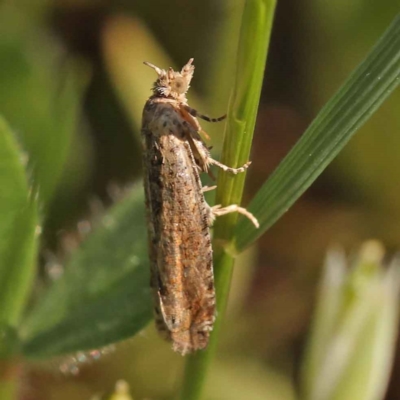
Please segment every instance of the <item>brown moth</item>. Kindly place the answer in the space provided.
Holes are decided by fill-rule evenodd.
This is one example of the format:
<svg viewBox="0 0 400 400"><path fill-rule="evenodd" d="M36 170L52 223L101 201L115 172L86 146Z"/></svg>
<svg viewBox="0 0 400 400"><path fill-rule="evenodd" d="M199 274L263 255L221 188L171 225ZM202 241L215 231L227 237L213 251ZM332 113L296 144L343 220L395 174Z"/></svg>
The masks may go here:
<svg viewBox="0 0 400 400"><path fill-rule="evenodd" d="M190 60L179 73L171 68L166 71L146 62L144 63L154 69L159 76L153 86L153 94L146 103L143 111L142 132L144 180L148 227L149 255L151 266L151 286L154 293L155 303L154 311L157 329L164 337L172 342L173 349L183 355L206 347L215 319L215 297L210 229L215 216L236 212L244 214L258 227L258 222L248 211L236 205L221 208L220 206L210 207L205 201L203 192L210 188L203 188L198 173L209 171L209 166L213 164L232 173L242 172L248 167L249 163L240 168L230 168L211 158L209 151L199 134L202 130L196 116L211 122L220 121L225 117L212 119L199 113L187 105L186 93L194 72L193 59Z"/></svg>

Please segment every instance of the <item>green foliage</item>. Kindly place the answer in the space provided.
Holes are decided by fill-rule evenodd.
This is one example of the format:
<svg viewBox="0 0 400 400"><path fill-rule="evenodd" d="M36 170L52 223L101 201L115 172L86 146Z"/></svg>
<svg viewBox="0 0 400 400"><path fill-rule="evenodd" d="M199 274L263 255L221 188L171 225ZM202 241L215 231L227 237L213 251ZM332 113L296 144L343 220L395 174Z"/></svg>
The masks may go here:
<svg viewBox="0 0 400 400"><path fill-rule="evenodd" d="M66 160L77 119L83 83L77 77L76 68L67 63L61 63L61 56L50 41L43 47L41 33L35 26L34 20L25 19L25 15L9 4L0 6L0 60L2 67L0 73L0 82L2 89L0 95L0 185L2 189L0 195L0 350L1 358L9 358L22 350L19 340L20 328L32 290L36 271L38 242L42 228L42 213L53 194Z"/></svg>
<svg viewBox="0 0 400 400"><path fill-rule="evenodd" d="M56 50L51 48L42 48L35 32L28 32L33 36L18 35L9 40L7 34L0 42L0 80L2 87L0 94L0 111L17 133L23 149L27 151L29 171L34 177L31 185L39 191L41 203L46 203L50 200L59 181L61 173L67 157L74 130L77 122L79 100L82 84L77 79L76 68L68 62L63 61L61 56L50 58L48 52Z"/></svg>
<svg viewBox="0 0 400 400"><path fill-rule="evenodd" d="M302 399L307 400L348 400L352 399L375 400L381 399L385 392L396 342L399 311L400 273L399 259L394 259L387 270L381 263L385 252L379 243L371 241L364 244L358 256L350 265L342 251L336 249L330 251L327 258L315 316L302 372Z"/></svg>
<svg viewBox="0 0 400 400"><path fill-rule="evenodd" d="M30 31L0 38L1 83L0 110L12 128L0 119L0 231L0 358L6 359L17 354L27 358L48 358L69 352L96 348L128 338L142 329L151 318L152 305L149 286L144 200L141 186L136 185L125 199L109 209L98 222L92 222L92 232L66 262L64 275L41 295L28 311L26 304L32 288L37 259L39 224L39 205L43 205L44 218L65 164L79 111L82 85L75 66L67 62L59 69L59 57L50 57L53 47L43 48L36 46L37 32ZM374 48L339 91L326 105L296 145L256 195L249 208L260 221L261 227L258 231L243 217L237 225L237 215L228 215L217 220L214 233L215 271L219 314L208 350L188 358L181 395L182 400L201 399L207 372L214 354L228 296L235 255L252 243L280 217L297 200L400 82L400 16L393 23ZM361 321L358 303L346 302L349 288L327 288L322 301L333 314L319 313L304 373L304 390L307 398L313 399L320 369L325 372L320 349L337 339L331 333L338 329L340 339L354 342L359 336L361 325L373 333L364 337L366 346L382 351L367 351L368 365L380 365L383 372L375 383L374 396L364 395L366 399L378 399L387 379L392 347L384 347L383 343L392 343L396 318L395 305L398 287L390 287L390 281L399 279L394 267L385 275L377 267L366 277L364 269L350 278L350 289L372 302L369 309L374 312ZM276 0L247 0L245 6L238 50L236 81L231 99L221 162L234 167L243 164L249 157ZM223 206L241 202L245 173L234 176L220 172L216 202ZM354 281L361 277L373 280L373 290L380 291L381 297L369 296L369 290L359 289ZM124 102L132 120L137 120L138 106L131 96L132 91L125 91ZM339 385L339 380L333 380L333 386L344 390L336 397L324 397L340 400L355 396L352 385ZM361 377L373 370L357 374L362 369L354 358L343 361L355 373L354 382L360 382ZM143 85L140 80L125 77L116 84L122 94L124 84ZM342 320L361 322L355 329L350 329ZM126 67L114 71L115 75L128 72ZM14 24L6 24L1 26L4 32ZM379 306L390 311L380 315ZM18 142L12 131L18 132Z"/></svg>
<svg viewBox="0 0 400 400"><path fill-rule="evenodd" d="M392 92L400 82L400 17L397 17L369 54L352 74L346 82L325 106L317 116L301 138L262 187L249 205L249 209L259 220L261 227L256 231L249 221L242 218L236 228L236 247L239 252L249 245L278 220L315 180L346 144L362 125L366 122L382 103Z"/></svg>
<svg viewBox="0 0 400 400"><path fill-rule="evenodd" d="M0 324L3 334L16 327L20 320L32 283L34 275L37 244L37 236L36 232L38 221L37 203L31 196L24 170L23 157L15 138L4 120L0 119L0 185L3 189L0 195L0 285ZM0 354L8 353L10 349L2 342L0 346ZM6 334L7 339L11 336ZM12 349L16 349L13 344Z"/></svg>
<svg viewBox="0 0 400 400"><path fill-rule="evenodd" d="M98 224L94 223L94 231L73 255L65 267L65 274L41 299L24 324L21 334L23 338L23 353L29 357L39 357L52 356L74 351L96 348L130 337L144 327L151 317L152 303L149 286L149 269L147 257L146 226L144 218L144 207L143 188L135 186L129 196L114 207L104 216Z"/></svg>

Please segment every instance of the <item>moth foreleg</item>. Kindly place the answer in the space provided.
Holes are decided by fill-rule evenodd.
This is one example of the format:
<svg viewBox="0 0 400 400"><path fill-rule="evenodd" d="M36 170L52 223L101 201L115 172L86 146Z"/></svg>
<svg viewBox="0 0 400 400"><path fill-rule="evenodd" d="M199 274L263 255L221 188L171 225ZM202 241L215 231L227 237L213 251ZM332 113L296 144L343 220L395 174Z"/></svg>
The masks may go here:
<svg viewBox="0 0 400 400"><path fill-rule="evenodd" d="M200 118L209 122L218 122L223 120L226 118L226 114L220 117L216 118L212 118L207 116L200 113L196 110L187 105L183 105L183 107L188 113L194 117L196 117Z"/></svg>
<svg viewBox="0 0 400 400"><path fill-rule="evenodd" d="M214 165L229 173L236 174L244 172L248 168L251 163L250 161L246 163L241 167L235 168L230 167L223 164L216 160L211 157L208 149L201 140L198 139L198 132L190 123L186 121L182 121L183 126L184 126L187 133L187 138L191 145L192 150L196 160L202 171L208 172L209 168L208 169L209 165Z"/></svg>

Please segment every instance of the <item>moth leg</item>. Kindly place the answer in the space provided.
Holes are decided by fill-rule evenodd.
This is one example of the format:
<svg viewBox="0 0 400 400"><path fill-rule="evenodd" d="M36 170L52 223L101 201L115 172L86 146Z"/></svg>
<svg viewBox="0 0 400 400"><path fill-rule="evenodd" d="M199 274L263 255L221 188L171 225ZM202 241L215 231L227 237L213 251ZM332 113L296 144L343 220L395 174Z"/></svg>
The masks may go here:
<svg viewBox="0 0 400 400"><path fill-rule="evenodd" d="M156 299L157 297L155 308L154 306L153 312L155 320L155 323L157 330L162 337L167 340L171 340L171 336L170 329L166 321L162 300L161 296L159 291L155 292Z"/></svg>
<svg viewBox="0 0 400 400"><path fill-rule="evenodd" d="M218 122L223 120L226 118L226 114L220 117L216 118L212 118L207 116L200 113L196 110L187 105L182 105L183 108L190 114L194 117L196 117L200 118L209 122Z"/></svg>
<svg viewBox="0 0 400 400"><path fill-rule="evenodd" d="M158 291L159 301L159 305L163 321L169 332L172 332L181 326L181 321L179 317L175 315L172 315L165 309L161 293L159 292Z"/></svg>
<svg viewBox="0 0 400 400"><path fill-rule="evenodd" d="M226 172L229 172L233 174L237 174L243 172L248 168L251 163L250 161L244 164L242 167L236 168L229 167L215 160L211 157L208 149L205 145L199 138L198 131L187 121L183 119L182 123L187 133L187 138L190 144L197 163L200 166L201 170L208 173L209 171L209 165L214 165L220 168Z"/></svg>
<svg viewBox="0 0 400 400"><path fill-rule="evenodd" d="M210 157L207 158L208 165L214 165L222 169L223 171L233 173L231 174L236 174L244 172L250 165L251 163L251 161L249 161L242 166L243 167L235 168L229 167L217 161Z"/></svg>
<svg viewBox="0 0 400 400"><path fill-rule="evenodd" d="M205 193L205 192L213 190L217 188L217 186L215 185L213 186L203 186L202 188L202 192Z"/></svg>
<svg viewBox="0 0 400 400"><path fill-rule="evenodd" d="M244 208L234 204L225 207L221 207L221 205L216 205L212 207L211 208L211 213L214 220L216 218L214 217L225 215L233 212L237 212L245 216L253 223L256 228L259 228L259 223L255 216Z"/></svg>
<svg viewBox="0 0 400 400"><path fill-rule="evenodd" d="M206 140L210 140L210 136L208 135L206 131L204 131L198 121L195 117L193 117L191 113L187 111L187 109L194 110L189 107L190 106L183 105L180 109L181 114L183 119L189 123L192 127L191 133L198 139L201 140L201 138L199 134L200 133L204 136ZM193 132L196 131L196 134Z"/></svg>
<svg viewBox="0 0 400 400"><path fill-rule="evenodd" d="M196 163L200 168L204 172L208 172L208 160L210 157L209 151L207 147L201 139L197 128L192 125L191 123L186 120L183 120L182 123L183 128L183 132L188 141L195 159Z"/></svg>

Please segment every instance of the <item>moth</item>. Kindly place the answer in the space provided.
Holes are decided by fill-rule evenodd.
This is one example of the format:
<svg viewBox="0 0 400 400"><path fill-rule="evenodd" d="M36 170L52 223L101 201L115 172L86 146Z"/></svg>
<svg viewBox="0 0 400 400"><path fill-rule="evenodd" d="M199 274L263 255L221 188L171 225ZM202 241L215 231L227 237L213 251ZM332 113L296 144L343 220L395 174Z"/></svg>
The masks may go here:
<svg viewBox="0 0 400 400"><path fill-rule="evenodd" d="M163 70L150 63L144 63L155 70L157 77L152 89L153 94L147 101L143 111L142 134L144 181L148 230L149 255L151 267L151 285L155 301L154 312L157 329L163 337L172 342L172 349L184 355L206 347L216 317L216 308L210 228L216 216L237 212L244 214L258 227L258 223L254 216L246 210L236 205L221 208L220 206L209 207L204 198L204 191L211 188L202 187L200 172L209 172L210 165L216 165L224 170L235 174L244 171L250 163L236 169L225 166L212 158L208 149L200 135L202 129L196 117L212 122L221 121L224 117L213 119L199 113L188 105L186 96L194 71L193 58L180 71Z"/></svg>

